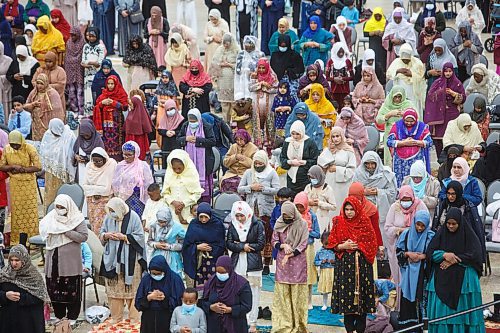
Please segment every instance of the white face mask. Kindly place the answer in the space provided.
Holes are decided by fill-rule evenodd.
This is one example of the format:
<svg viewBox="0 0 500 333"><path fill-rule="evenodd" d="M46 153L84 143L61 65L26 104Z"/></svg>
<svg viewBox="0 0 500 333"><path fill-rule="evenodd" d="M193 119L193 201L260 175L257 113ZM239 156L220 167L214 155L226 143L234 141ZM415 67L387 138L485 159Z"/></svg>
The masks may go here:
<svg viewBox="0 0 500 333"><path fill-rule="evenodd" d="M425 6L427 10L433 10L434 8L434 4L426 4Z"/></svg>
<svg viewBox="0 0 500 333"><path fill-rule="evenodd" d="M173 117L177 112L177 110L170 110L168 111L167 112L167 116L169 117Z"/></svg>
<svg viewBox="0 0 500 333"><path fill-rule="evenodd" d="M407 209L410 208L413 202L411 201L400 201L401 206L403 209Z"/></svg>
<svg viewBox="0 0 500 333"><path fill-rule="evenodd" d="M67 214L67 210L66 208L58 209L60 208L55 208L56 213L60 216L63 216Z"/></svg>
<svg viewBox="0 0 500 333"><path fill-rule="evenodd" d="M288 48L287 47L283 47L279 46L279 51L282 52L286 52Z"/></svg>

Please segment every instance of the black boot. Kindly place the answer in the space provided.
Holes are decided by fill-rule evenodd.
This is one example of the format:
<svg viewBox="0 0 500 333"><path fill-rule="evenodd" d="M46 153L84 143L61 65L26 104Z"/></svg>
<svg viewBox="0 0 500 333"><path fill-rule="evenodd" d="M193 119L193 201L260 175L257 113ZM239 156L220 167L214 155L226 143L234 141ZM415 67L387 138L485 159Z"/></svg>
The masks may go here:
<svg viewBox="0 0 500 333"><path fill-rule="evenodd" d="M499 323L500 321L500 303L498 303L494 305L494 311L493 316L489 319L492 321ZM500 294L494 294L494 301L499 301L500 299Z"/></svg>
<svg viewBox="0 0 500 333"><path fill-rule="evenodd" d="M262 275L268 275L270 274L270 270L269 266L265 265L267 266L264 266L263 270Z"/></svg>

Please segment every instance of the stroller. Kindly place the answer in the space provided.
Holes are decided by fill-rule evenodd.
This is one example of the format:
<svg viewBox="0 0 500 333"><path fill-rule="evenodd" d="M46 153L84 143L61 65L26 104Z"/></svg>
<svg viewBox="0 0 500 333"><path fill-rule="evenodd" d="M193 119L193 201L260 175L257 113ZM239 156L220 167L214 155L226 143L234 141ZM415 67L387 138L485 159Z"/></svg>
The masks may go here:
<svg viewBox="0 0 500 333"><path fill-rule="evenodd" d="M484 48L490 53L494 51L494 46L496 35L496 34L500 32L500 4L497 0L493 5L490 15L492 22L492 32L491 30L492 37L489 38L485 40L484 44Z"/></svg>

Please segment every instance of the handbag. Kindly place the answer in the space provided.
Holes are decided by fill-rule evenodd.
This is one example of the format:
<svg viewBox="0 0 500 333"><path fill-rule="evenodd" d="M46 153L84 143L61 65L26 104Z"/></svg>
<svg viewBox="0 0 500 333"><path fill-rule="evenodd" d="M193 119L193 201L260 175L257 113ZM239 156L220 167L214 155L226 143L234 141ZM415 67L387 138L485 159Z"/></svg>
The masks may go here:
<svg viewBox="0 0 500 333"><path fill-rule="evenodd" d="M132 24L137 24L141 23L146 20L145 19L141 10L140 10L133 12L129 14L130 20Z"/></svg>

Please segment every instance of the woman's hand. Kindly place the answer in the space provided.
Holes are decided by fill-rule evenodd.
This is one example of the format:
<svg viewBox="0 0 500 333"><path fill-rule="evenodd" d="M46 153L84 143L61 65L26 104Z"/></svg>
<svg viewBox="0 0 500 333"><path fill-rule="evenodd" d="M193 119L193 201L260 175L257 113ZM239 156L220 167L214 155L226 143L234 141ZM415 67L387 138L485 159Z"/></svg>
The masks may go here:
<svg viewBox="0 0 500 333"><path fill-rule="evenodd" d="M349 239L340 245L339 248L343 250L351 250L351 251L359 249L358 248L358 244L355 242Z"/></svg>
<svg viewBox="0 0 500 333"><path fill-rule="evenodd" d="M200 95L204 93L204 90L200 88L196 87L195 87L191 89L192 91L193 92L197 94L198 95Z"/></svg>
<svg viewBox="0 0 500 333"><path fill-rule="evenodd" d="M449 252L451 253L444 253L443 255L443 259L447 262L453 265L461 262L461 259L453 253Z"/></svg>
<svg viewBox="0 0 500 333"><path fill-rule="evenodd" d="M196 137L194 136L186 136L186 141L190 143L194 143L192 144L196 143Z"/></svg>
<svg viewBox="0 0 500 333"><path fill-rule="evenodd" d="M164 293L158 290L154 290L154 291L148 294L147 296L147 300L150 301L161 301L165 299L165 297Z"/></svg>
<svg viewBox="0 0 500 333"><path fill-rule="evenodd" d="M175 200L171 203L172 205L173 207L174 205L175 210L181 210L185 207L184 203L180 201Z"/></svg>
<svg viewBox="0 0 500 333"><path fill-rule="evenodd" d="M251 247L247 242L244 246L244 251L248 253L250 252L254 252L255 250L255 249Z"/></svg>
<svg viewBox="0 0 500 333"><path fill-rule="evenodd" d="M23 75L19 74L21 73L17 73L15 74L14 75L14 79L18 81L24 80L23 79Z"/></svg>
<svg viewBox="0 0 500 333"><path fill-rule="evenodd" d="M9 291L7 293L6 291L6 296L10 301L17 302L20 300L20 294L19 292Z"/></svg>
<svg viewBox="0 0 500 333"><path fill-rule="evenodd" d="M333 164L328 167L328 172L332 172L330 173L336 172L336 165Z"/></svg>
<svg viewBox="0 0 500 333"><path fill-rule="evenodd" d="M290 258L294 255L291 253L290 254L286 254L282 260L281 265L283 266L281 267L285 267L289 259Z"/></svg>
<svg viewBox="0 0 500 333"><path fill-rule="evenodd" d="M261 192L264 188L265 187L261 184L259 183L255 183L251 185L250 186L251 190L254 192Z"/></svg>
<svg viewBox="0 0 500 333"><path fill-rule="evenodd" d="M284 254L289 254L293 253L293 251L292 247L288 244L284 243L286 244L281 244L280 249L281 249L286 253Z"/></svg>
<svg viewBox="0 0 500 333"><path fill-rule="evenodd" d="M207 252L213 251L212 250L211 246L206 243L202 243L197 245L197 250Z"/></svg>

